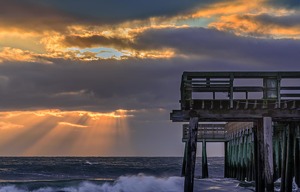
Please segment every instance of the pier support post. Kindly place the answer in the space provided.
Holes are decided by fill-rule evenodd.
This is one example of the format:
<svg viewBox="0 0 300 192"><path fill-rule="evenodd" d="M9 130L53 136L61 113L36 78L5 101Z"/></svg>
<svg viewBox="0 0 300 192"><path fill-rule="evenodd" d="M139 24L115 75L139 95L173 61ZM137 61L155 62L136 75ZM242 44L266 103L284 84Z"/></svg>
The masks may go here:
<svg viewBox="0 0 300 192"><path fill-rule="evenodd" d="M286 163L287 157L286 159L287 153L287 141L286 134L287 130L286 132L286 128L285 126L282 132L282 164L281 169L282 167L281 172L281 187L280 192L284 192L285 190L285 186L286 170Z"/></svg>
<svg viewBox="0 0 300 192"><path fill-rule="evenodd" d="M296 129L296 131L294 143L294 157L295 173L295 181L299 188L300 186L300 131L299 122L297 122Z"/></svg>
<svg viewBox="0 0 300 192"><path fill-rule="evenodd" d="M187 151L187 142L185 142L185 147L183 161L182 166L181 177L185 176L186 170L186 165Z"/></svg>
<svg viewBox="0 0 300 192"><path fill-rule="evenodd" d="M279 133L280 127L276 126L278 127L274 128L273 144L274 148L273 149L274 165L274 180L278 180L276 179L280 178L281 168L281 157L280 152L281 154L280 139L280 135L279 137L280 131Z"/></svg>
<svg viewBox="0 0 300 192"><path fill-rule="evenodd" d="M196 158L197 142L198 122L198 116L197 118L195 114L190 114L189 129L189 135L187 145L187 152L185 177L184 188L184 192L193 192L194 182L194 175Z"/></svg>
<svg viewBox="0 0 300 192"><path fill-rule="evenodd" d="M285 192L292 192L293 174L293 153L294 139L293 139L295 127L295 123L293 122L291 123L289 123L288 131L287 146L287 154L286 167L285 188Z"/></svg>
<svg viewBox="0 0 300 192"><path fill-rule="evenodd" d="M263 135L264 131L263 128L263 124L262 120L256 120L258 121L254 122L254 133L255 153L255 174L256 192L263 192L265 191L264 172L264 150L263 152L264 146L264 140Z"/></svg>
<svg viewBox="0 0 300 192"><path fill-rule="evenodd" d="M202 178L208 178L208 169L207 156L206 145L206 141L207 140L203 139L202 144Z"/></svg>
<svg viewBox="0 0 300 192"><path fill-rule="evenodd" d="M224 144L224 178L228 178L229 177L228 174L228 141L225 141Z"/></svg>
<svg viewBox="0 0 300 192"><path fill-rule="evenodd" d="M263 129L264 137L263 141L264 145L264 168L265 184L267 192L274 192L274 188L273 175L274 174L273 167L273 151L272 132L273 128L272 127L272 118L270 117L263 117Z"/></svg>

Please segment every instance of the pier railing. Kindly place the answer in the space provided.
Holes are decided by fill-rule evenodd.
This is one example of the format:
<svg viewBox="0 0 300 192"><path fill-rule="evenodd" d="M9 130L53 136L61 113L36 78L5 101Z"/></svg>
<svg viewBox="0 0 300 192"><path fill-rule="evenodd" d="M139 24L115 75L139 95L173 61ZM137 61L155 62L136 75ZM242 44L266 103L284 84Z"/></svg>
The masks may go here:
<svg viewBox="0 0 300 192"><path fill-rule="evenodd" d="M198 127L197 139L199 143L200 142L203 141L204 138L206 142L223 142L227 139L226 138L225 124L199 124ZM187 142L188 138L189 130L189 126L188 124L184 124L183 127L183 135L182 142Z"/></svg>
<svg viewBox="0 0 300 192"><path fill-rule="evenodd" d="M236 101L241 100L245 107L250 105L255 106L261 106L267 108L269 102L276 108L285 107L290 100L300 100L300 87L298 82L300 82L300 72L184 72L182 76L181 87L181 109L183 110L196 109L204 106L206 101L209 101L215 105L219 105L218 103L210 101L219 100L224 105L224 109L229 108L229 109L239 105Z"/></svg>

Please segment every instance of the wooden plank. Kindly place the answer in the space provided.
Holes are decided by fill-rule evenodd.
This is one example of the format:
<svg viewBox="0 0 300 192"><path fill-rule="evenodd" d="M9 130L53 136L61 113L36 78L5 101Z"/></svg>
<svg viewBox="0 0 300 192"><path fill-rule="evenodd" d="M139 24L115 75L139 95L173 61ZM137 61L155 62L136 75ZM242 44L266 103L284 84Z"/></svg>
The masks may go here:
<svg viewBox="0 0 300 192"><path fill-rule="evenodd" d="M282 78L300 78L300 72L289 72L291 71L285 72L281 72L283 71L277 72L189 72L185 71L184 73L183 71L183 76L187 76L193 78L199 78L203 77L204 78L208 77L215 78L225 78L232 75L235 78L245 78L250 79L248 78L253 78L258 79L256 78L271 77L276 77L280 76Z"/></svg>
<svg viewBox="0 0 300 192"><path fill-rule="evenodd" d="M300 90L300 86L283 86L285 87L280 87L280 90Z"/></svg>
<svg viewBox="0 0 300 192"><path fill-rule="evenodd" d="M235 86L234 88L233 86L233 91L236 92L261 92L263 91L263 87L259 86Z"/></svg>
<svg viewBox="0 0 300 192"><path fill-rule="evenodd" d="M221 110L211 109L210 110L206 109L204 110L196 110L200 121L207 122L216 121L214 122L235 121L246 122L253 121L263 118L263 116L267 115L271 117L275 121L300 121L300 110L282 109L253 109L249 110L241 109L236 110L236 109ZM185 122L189 120L189 111L175 110L172 111L170 119L174 122Z"/></svg>
<svg viewBox="0 0 300 192"><path fill-rule="evenodd" d="M269 192L274 192L274 186L273 177L274 173L273 168L273 152L272 133L273 130L272 125L272 118L270 117L263 117L263 128L264 140L263 138L264 144L264 173L266 190Z"/></svg>
<svg viewBox="0 0 300 192"><path fill-rule="evenodd" d="M280 97L300 97L300 94L292 93L288 93L284 94L280 94Z"/></svg>
<svg viewBox="0 0 300 192"><path fill-rule="evenodd" d="M191 114L192 117L190 118L189 127L189 138L187 144L187 157L186 168L185 177L184 188L184 192L193 192L194 184L194 177L196 158L197 144L197 140L198 122L198 118Z"/></svg>

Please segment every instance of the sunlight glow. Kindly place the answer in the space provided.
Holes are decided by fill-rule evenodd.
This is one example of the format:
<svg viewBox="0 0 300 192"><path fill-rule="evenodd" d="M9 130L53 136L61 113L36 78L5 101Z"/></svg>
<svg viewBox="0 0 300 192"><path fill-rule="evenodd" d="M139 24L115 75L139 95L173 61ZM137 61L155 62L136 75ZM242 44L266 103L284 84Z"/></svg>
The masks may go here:
<svg viewBox="0 0 300 192"><path fill-rule="evenodd" d="M51 109L47 110L25 111L18 111L0 112L0 154L33 156L38 155L70 155L74 156L99 155L109 155L113 148L119 147L123 144L130 145L130 136L128 127L127 118L134 117L135 110L128 110L120 109L115 111L102 113L98 112L84 111L64 111L57 109Z"/></svg>

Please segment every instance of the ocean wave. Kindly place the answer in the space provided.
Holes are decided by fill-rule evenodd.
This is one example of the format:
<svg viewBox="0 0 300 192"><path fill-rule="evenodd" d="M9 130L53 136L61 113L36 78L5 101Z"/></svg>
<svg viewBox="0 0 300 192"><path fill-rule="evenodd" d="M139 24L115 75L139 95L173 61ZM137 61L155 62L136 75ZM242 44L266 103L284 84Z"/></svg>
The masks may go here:
<svg viewBox="0 0 300 192"><path fill-rule="evenodd" d="M0 192L60 192L183 192L183 178L179 177L160 178L152 176L148 176L140 174L141 175L129 176L122 176L118 178L115 182L111 183L107 182L102 184L98 184L88 181L82 182L75 186L61 187L42 187L38 189L32 190L24 189L24 187L20 188L15 185L2 185L0 188Z"/></svg>

